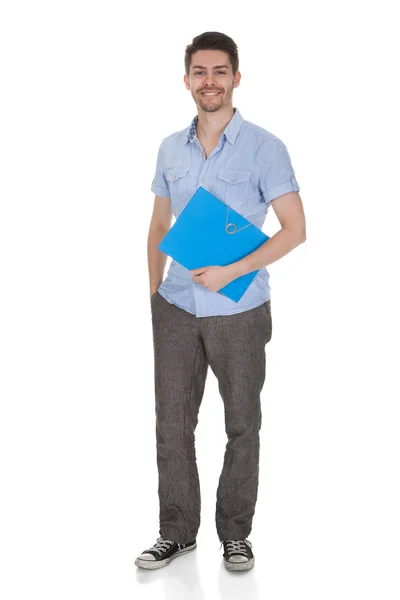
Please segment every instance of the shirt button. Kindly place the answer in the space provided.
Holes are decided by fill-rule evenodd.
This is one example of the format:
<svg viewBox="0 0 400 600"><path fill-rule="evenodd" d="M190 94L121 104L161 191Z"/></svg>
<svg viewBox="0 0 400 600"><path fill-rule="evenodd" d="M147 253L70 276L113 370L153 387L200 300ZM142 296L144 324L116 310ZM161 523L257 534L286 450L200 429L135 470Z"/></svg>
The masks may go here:
<svg viewBox="0 0 400 600"><path fill-rule="evenodd" d="M235 180L235 178L231 179L232 182L236 181Z"/></svg>
<svg viewBox="0 0 400 600"><path fill-rule="evenodd" d="M206 179L202 178L202 182L204 182L204 180Z"/></svg>
<svg viewBox="0 0 400 600"><path fill-rule="evenodd" d="M176 179L176 176L174 174L173 179Z"/></svg>

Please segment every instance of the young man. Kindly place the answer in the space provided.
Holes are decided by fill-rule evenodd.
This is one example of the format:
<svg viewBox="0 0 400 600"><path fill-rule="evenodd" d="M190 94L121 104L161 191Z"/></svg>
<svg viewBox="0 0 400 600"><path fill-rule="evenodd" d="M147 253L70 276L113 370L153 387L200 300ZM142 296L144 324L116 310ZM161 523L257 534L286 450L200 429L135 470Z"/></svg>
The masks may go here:
<svg viewBox="0 0 400 600"><path fill-rule="evenodd" d="M154 353L157 456L160 510L160 537L135 560L137 566L150 569L162 568L172 559L196 548L196 537L200 523L200 491L195 452L194 436L209 364L217 379L225 411L225 427L228 440L218 488L215 517L217 533L224 548L224 564L228 570L247 570L254 565L254 557L249 539L258 491L259 455L259 432L261 425L260 394L264 383L266 362L265 347L272 337L272 328L269 274L265 267L288 253L306 239L305 219L298 185L286 146L275 135L246 120L232 104L233 89L240 84L237 47L231 38L219 32L207 32L195 38L186 49L184 82L197 105L197 113L190 126L163 139L159 148L155 176L150 189L156 194L148 239L148 253ZM271 204L281 224L281 229L256 251L227 266L203 265L191 272L172 259L167 278L162 281L167 256L156 248L170 228L173 215L177 218L200 185L261 229ZM261 269L238 303L217 292L234 279L257 269Z"/></svg>

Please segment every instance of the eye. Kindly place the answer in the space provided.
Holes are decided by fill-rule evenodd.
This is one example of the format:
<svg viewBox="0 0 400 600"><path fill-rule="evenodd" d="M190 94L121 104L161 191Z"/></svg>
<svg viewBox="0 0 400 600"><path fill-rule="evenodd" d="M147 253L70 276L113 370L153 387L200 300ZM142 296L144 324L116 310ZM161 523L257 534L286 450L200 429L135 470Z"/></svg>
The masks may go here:
<svg viewBox="0 0 400 600"><path fill-rule="evenodd" d="M193 74L197 75L205 72L203 71L197 71ZM226 74L226 72L224 71L217 71L217 73Z"/></svg>

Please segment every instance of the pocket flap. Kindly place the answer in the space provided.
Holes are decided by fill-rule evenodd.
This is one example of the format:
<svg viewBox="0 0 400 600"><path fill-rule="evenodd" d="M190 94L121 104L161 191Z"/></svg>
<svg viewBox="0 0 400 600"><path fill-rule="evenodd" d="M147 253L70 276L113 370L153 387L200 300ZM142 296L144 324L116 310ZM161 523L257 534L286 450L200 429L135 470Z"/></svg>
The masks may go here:
<svg viewBox="0 0 400 600"><path fill-rule="evenodd" d="M166 170L165 176L168 181L173 182L174 182L180 178L186 176L189 170L188 168L184 167L179 167L181 168L173 167L175 168L170 168Z"/></svg>
<svg viewBox="0 0 400 600"><path fill-rule="evenodd" d="M228 183L233 184L237 184L249 181L251 176L251 172L234 170L220 170L218 173L218 178Z"/></svg>

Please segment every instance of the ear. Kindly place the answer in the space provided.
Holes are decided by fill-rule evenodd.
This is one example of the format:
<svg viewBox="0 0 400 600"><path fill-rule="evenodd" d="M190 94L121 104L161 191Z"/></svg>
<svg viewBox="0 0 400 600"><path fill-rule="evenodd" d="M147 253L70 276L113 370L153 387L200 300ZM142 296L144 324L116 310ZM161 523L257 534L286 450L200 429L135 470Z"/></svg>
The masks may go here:
<svg viewBox="0 0 400 600"><path fill-rule="evenodd" d="M236 75L234 77L234 83L233 88L237 88L239 86L241 78L241 74L240 71L237 71Z"/></svg>

